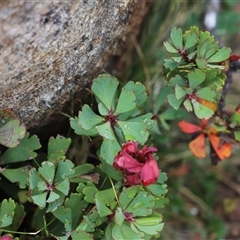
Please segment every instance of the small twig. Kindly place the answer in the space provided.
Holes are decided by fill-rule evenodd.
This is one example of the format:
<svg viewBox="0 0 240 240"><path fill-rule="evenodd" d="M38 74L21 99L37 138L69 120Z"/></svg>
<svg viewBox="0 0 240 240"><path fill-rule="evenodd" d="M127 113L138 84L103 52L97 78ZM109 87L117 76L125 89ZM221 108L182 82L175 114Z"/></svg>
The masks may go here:
<svg viewBox="0 0 240 240"><path fill-rule="evenodd" d="M220 182L221 182L233 190L238 194L240 195L240 185L234 182L230 179L224 175L222 175L224 174L217 169L213 168L211 169L212 171L217 173L217 176L216 176Z"/></svg>
<svg viewBox="0 0 240 240"><path fill-rule="evenodd" d="M146 80L147 90L147 91L150 95L151 91L150 76L150 75L144 55L141 48L139 44L134 37L132 37L132 41L138 54L140 59L142 63L143 68Z"/></svg>
<svg viewBox="0 0 240 240"><path fill-rule="evenodd" d="M215 214L213 210L200 198L192 192L185 187L183 185L179 190L180 193L184 195L188 198L194 202L203 210L207 213Z"/></svg>
<svg viewBox="0 0 240 240"><path fill-rule="evenodd" d="M228 92L232 82L232 71L231 66L230 68L226 75L227 75L227 77L225 81L225 83L223 87L222 93L218 106L217 112L220 116L224 115L225 111L225 102L226 96Z"/></svg>

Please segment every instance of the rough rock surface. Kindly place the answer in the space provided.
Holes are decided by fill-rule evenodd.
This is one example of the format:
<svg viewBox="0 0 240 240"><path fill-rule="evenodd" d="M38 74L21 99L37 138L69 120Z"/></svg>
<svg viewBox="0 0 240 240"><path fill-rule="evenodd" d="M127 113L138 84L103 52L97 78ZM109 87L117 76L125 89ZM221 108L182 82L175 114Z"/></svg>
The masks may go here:
<svg viewBox="0 0 240 240"><path fill-rule="evenodd" d="M119 47L128 44L128 37L131 32L137 33L144 15L145 1L129 0L103 0L59 1L14 1L0 0L0 100L0 108L11 108L28 127L38 126L47 123L51 114L62 109L64 105L70 98L72 92L79 91L83 88L105 68L112 55L119 51Z"/></svg>

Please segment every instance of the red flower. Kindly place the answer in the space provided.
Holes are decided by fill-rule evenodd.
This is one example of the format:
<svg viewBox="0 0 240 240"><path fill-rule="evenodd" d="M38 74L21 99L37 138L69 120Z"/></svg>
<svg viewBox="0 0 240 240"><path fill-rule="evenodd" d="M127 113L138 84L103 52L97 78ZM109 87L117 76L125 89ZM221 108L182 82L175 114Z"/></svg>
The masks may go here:
<svg viewBox="0 0 240 240"><path fill-rule="evenodd" d="M203 119L199 125L199 126L188 122L182 121L179 122L179 126L184 133L191 134L197 133L199 135L189 143L189 147L192 152L196 157L201 158L207 157L206 156L205 143L205 139L208 138L212 149L213 149L220 161L221 160L222 160L229 157L231 154L232 149L232 145L228 143L223 141L218 135L218 131L215 128L208 125L208 120Z"/></svg>
<svg viewBox="0 0 240 240"><path fill-rule="evenodd" d="M140 150L138 150L138 142L130 141L122 145L122 149L115 158L114 163L114 167L118 170L122 171L126 181L126 185L132 186L133 185L137 185L141 183L145 186L155 183L160 175L160 171L158 167L157 163L152 154L158 150L154 147L149 147L145 146Z"/></svg>
<svg viewBox="0 0 240 240"><path fill-rule="evenodd" d="M5 236L0 237L0 240L13 240L13 237L8 235L3 235Z"/></svg>

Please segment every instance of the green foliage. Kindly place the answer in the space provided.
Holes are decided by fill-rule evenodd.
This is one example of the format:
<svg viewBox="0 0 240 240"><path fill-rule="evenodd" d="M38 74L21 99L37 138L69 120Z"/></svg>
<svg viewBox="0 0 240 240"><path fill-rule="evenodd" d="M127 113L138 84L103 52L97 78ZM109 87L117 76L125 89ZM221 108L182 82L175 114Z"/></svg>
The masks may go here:
<svg viewBox="0 0 240 240"><path fill-rule="evenodd" d="M14 200L10 199L9 200L5 199L4 199L1 204L0 207L0 229L5 229L14 230L16 231L21 224L26 214L22 206L18 205Z"/></svg>
<svg viewBox="0 0 240 240"><path fill-rule="evenodd" d="M177 111L182 105L189 112L193 111L199 119L212 117L221 96L220 94L216 94L216 90L220 92L226 78L226 74L221 71L227 68L227 63L224 62L229 60L231 51L230 48L222 47L222 49L210 34L211 33L201 31L196 27L191 27L190 30L183 33L182 30L175 27L171 32L169 41L164 43L164 45L169 54L169 58L165 59L164 65L166 69L166 78L168 82L168 86L172 88L167 97L169 104Z"/></svg>
<svg viewBox="0 0 240 240"><path fill-rule="evenodd" d="M37 136L34 135L29 138L29 134L28 132L22 140L21 138L19 145L18 144L15 148L11 148L7 149L2 156L3 163L6 164L24 161L36 158L37 154L35 151L41 148L41 146L37 137Z"/></svg>
<svg viewBox="0 0 240 240"><path fill-rule="evenodd" d="M11 119L6 122L4 121L0 122L0 144L4 145L4 146L12 148L17 146L19 143L19 139L22 139L25 135L26 130L24 126L19 123L21 122L17 119Z"/></svg>
<svg viewBox="0 0 240 240"><path fill-rule="evenodd" d="M158 138L158 142L163 141L162 131L171 129L171 121L187 117L186 112L194 112L199 119L208 119L216 113L218 103L221 98L221 92L226 79L225 71L229 65L230 49L219 45L210 33L201 31L196 27L191 27L189 31L184 32L179 28L174 27L171 32L169 41L163 43L169 55L164 61L167 86L162 87L157 97L152 94L148 99L145 86L138 82L130 81L125 85L121 87L117 79L108 74L102 74L93 80L91 90L97 104L97 111L85 103L77 117L70 118L70 125L77 135L86 136L90 139L97 137L97 157L99 161L95 164L85 163L79 165L69 159L66 155L71 143L71 139L60 136L50 137L47 147L47 152L43 154L38 154L41 145L37 136L26 133L25 127L7 111L0 112L0 144L9 148L2 154L0 171L6 183L16 187L16 193L11 197L18 199L19 204L10 198L2 200L0 207L0 232L17 234L26 214L23 205L30 206L30 214L33 213L31 228L36 229L35 233L21 232L21 234L38 235L39 238L72 239L150 239L154 237L159 237L164 225L159 209L163 209L169 200L164 197L168 191L166 183L167 175L163 172L159 173L159 169L154 168L152 160L156 166L155 148L143 146L142 150L136 150L134 145L126 145L127 142L143 145ZM240 141L240 134L239 130L240 118L239 109L233 113L213 124L218 131L227 133L234 129L235 140ZM172 210L178 212L184 204L179 198L170 194L170 200L176 203L176 208ZM158 177L154 176L145 182L144 176L154 170ZM209 225L213 229L218 229L221 222ZM166 98L172 108L165 108L164 103ZM211 197L206 193L205 202L211 202ZM209 183L204 189L208 188L212 190L213 186ZM143 111L150 106L151 112ZM140 176L140 184L135 176ZM197 179L202 178L196 173Z"/></svg>
<svg viewBox="0 0 240 240"><path fill-rule="evenodd" d="M121 145L130 140L137 142L142 145L146 143L154 123L152 119L153 114L149 113L140 114L140 109L147 100L146 88L141 84L130 81L120 89L118 79L104 73L93 81L92 90L98 105L98 113L94 113L90 105L84 105L78 116L70 119L71 126L77 134L90 137L99 136L103 139L98 152L101 163L98 167L88 163L76 165L65 156L71 144L71 139L60 136L50 137L47 147L47 152L39 156L36 150L40 149L41 145L37 136L27 133L18 120L4 121L3 129L6 134L2 136L2 144L9 147L11 142L14 148L10 148L3 152L0 173L12 184L17 184L21 190L16 194L23 204L30 204L34 210L32 227L36 229L36 233L21 232L21 234L39 235L39 237L52 237L63 240L72 239L110 239L129 238L134 239L137 235L142 239L158 234L163 228L162 217L154 206L164 205L164 197L167 192L165 181L167 180L165 174L161 173L159 179L153 179L157 183L144 187L140 184L126 188L124 184L125 175L114 167L114 160L121 149ZM0 215L0 232L17 232L19 227L25 216L23 205L19 205L11 199L1 202ZM149 152L142 155L147 157Z"/></svg>
<svg viewBox="0 0 240 240"><path fill-rule="evenodd" d="M98 105L98 110L101 116L98 115L93 112L89 105L84 105L77 118L71 118L70 122L71 126L75 131L78 134L90 136L94 136L99 135L103 137L103 142L100 149L100 157L112 165L114 157L120 149L120 144L121 144L129 140L137 141L141 144L143 144L147 141L149 134L148 129L153 126L154 122L150 113L136 117L131 117L135 110L141 106L147 99L146 88L141 84L130 81L122 88L120 94L118 94L118 80L106 74L102 74L93 81L92 90L96 98Z"/></svg>

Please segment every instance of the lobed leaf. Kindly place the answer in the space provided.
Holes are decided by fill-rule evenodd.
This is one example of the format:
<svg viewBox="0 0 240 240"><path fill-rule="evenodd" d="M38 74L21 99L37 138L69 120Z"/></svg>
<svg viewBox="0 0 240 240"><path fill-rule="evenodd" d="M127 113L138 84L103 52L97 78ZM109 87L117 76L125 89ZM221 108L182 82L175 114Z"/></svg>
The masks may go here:
<svg viewBox="0 0 240 240"><path fill-rule="evenodd" d="M206 74L202 71L198 69L197 69L194 71L189 73L188 76L189 84L190 88L194 88L193 89L197 87L205 80Z"/></svg>
<svg viewBox="0 0 240 240"><path fill-rule="evenodd" d="M83 129L81 125L79 125L79 118L75 117L76 118L70 118L70 125L73 130L74 130L77 135L91 136L95 136L98 135L97 129L95 128L91 128L93 129L87 130ZM79 116L80 116L81 111L80 113L79 111Z"/></svg>
<svg viewBox="0 0 240 240"><path fill-rule="evenodd" d="M96 97L105 105L108 110L110 110L114 111L116 109L115 108L114 104L116 91L119 84L118 80L112 76L108 74L101 74L103 75L99 75L95 80L94 78L92 86L91 88Z"/></svg>
<svg viewBox="0 0 240 240"><path fill-rule="evenodd" d="M29 169L26 167L19 167L21 168L11 169L6 168L2 173L3 176L7 178L10 182L14 183L18 183L20 189L25 189L28 185L28 179Z"/></svg>
<svg viewBox="0 0 240 240"><path fill-rule="evenodd" d="M182 29L174 27L171 31L170 37L172 41L172 42L176 48L182 50L183 48L183 42Z"/></svg>
<svg viewBox="0 0 240 240"><path fill-rule="evenodd" d="M213 55L209 58L207 60L208 63L219 63L225 61L227 59L229 59L231 51L231 49L229 48L224 47L219 50Z"/></svg>
<svg viewBox="0 0 240 240"><path fill-rule="evenodd" d="M179 99L176 98L175 94L169 94L167 97L168 103L176 110L178 110L185 98L183 97Z"/></svg>
<svg viewBox="0 0 240 240"><path fill-rule="evenodd" d="M11 120L4 125L0 128L0 144L5 145L3 146L12 148L15 147L19 144L19 140L25 137L26 129L23 125L21 125L19 120L17 119L13 119L15 120Z"/></svg>
<svg viewBox="0 0 240 240"><path fill-rule="evenodd" d="M55 155L56 153L60 153L60 155L62 155L65 159L65 154L69 147L71 143L71 139L69 138L65 138L59 135L56 138L52 137L50 137L48 144L48 159L53 158L52 155ZM60 158L60 156L56 157L59 158Z"/></svg>
<svg viewBox="0 0 240 240"><path fill-rule="evenodd" d="M79 123L82 127L82 128L86 130L90 130L97 125L103 122L104 122L104 118L94 113L90 107L90 106L85 104L82 109L82 111L79 117Z"/></svg>

